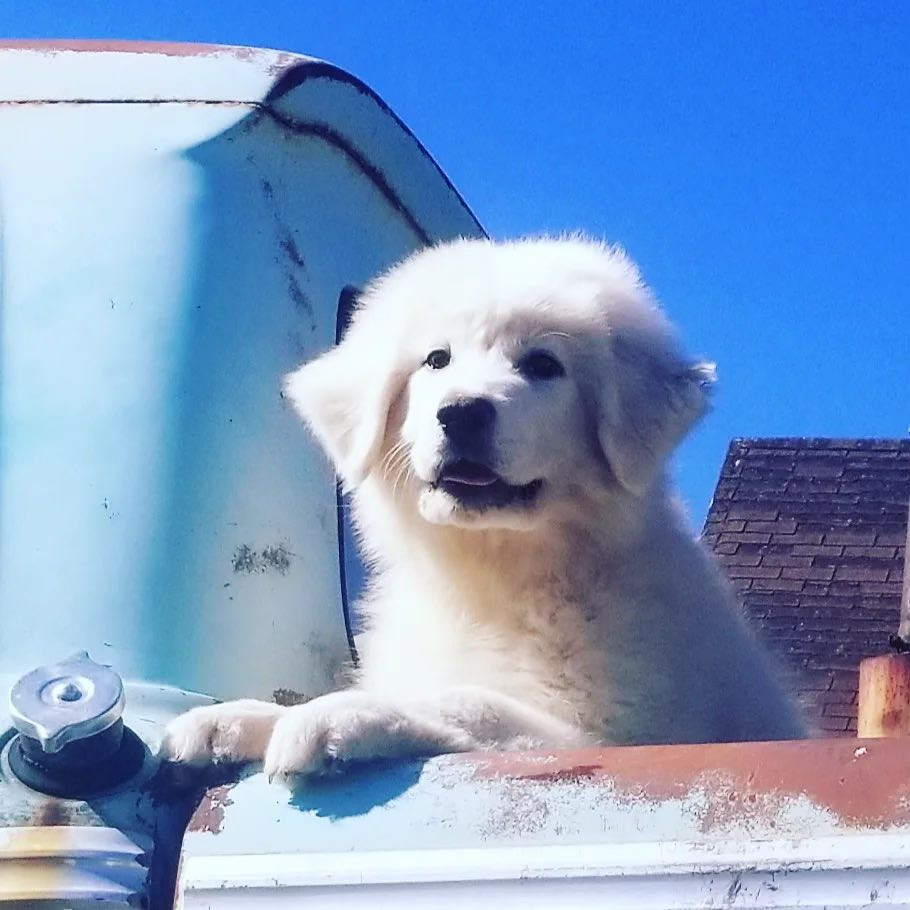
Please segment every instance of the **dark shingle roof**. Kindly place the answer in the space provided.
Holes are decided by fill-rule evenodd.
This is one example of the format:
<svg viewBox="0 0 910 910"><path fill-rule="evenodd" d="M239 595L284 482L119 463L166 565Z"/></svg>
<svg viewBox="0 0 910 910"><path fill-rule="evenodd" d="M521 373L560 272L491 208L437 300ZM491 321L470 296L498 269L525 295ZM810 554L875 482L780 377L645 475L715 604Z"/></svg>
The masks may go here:
<svg viewBox="0 0 910 910"><path fill-rule="evenodd" d="M864 657L887 652L889 636L898 632L903 564L910 493L910 440L785 438L736 439L730 445L704 528L704 537L728 572L760 637L790 671L795 689L819 735L855 734L858 663Z"/></svg>

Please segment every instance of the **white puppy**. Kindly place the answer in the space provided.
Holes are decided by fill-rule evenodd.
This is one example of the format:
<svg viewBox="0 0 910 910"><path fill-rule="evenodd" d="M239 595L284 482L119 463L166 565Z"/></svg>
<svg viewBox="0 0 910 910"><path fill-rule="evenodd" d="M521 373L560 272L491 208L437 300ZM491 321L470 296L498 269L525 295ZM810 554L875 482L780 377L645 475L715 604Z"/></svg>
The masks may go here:
<svg viewBox="0 0 910 910"><path fill-rule="evenodd" d="M746 626L723 577L689 532L669 497L662 468L669 453L704 410L714 368L682 358L670 328L632 262L618 249L575 239L510 242L460 240L416 254L367 288L343 343L287 377L285 392L327 451L353 498L354 514L372 579L359 609L368 618L353 686L290 709L248 700L194 710L171 725L164 751L178 761L261 760L270 776L319 773L346 761L477 749L781 739L803 735L801 723Z"/></svg>

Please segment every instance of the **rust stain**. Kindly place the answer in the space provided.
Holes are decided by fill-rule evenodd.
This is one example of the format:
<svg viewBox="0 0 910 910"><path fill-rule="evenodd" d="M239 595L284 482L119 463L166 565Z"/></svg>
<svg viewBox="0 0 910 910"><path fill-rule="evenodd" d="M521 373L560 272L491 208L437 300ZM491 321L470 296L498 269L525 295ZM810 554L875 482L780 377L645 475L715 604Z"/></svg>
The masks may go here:
<svg viewBox="0 0 910 910"><path fill-rule="evenodd" d="M523 775L522 779L540 781L551 783L568 780L573 781L589 780L602 775L602 769L597 765L576 765L570 768L560 768L545 771L535 774Z"/></svg>
<svg viewBox="0 0 910 910"><path fill-rule="evenodd" d="M910 692L910 654L900 653L867 658L859 662L858 725L860 735L868 737L898 737L910 734L910 708L907 703Z"/></svg>
<svg viewBox="0 0 910 910"><path fill-rule="evenodd" d="M70 814L64 804L52 798L48 798L40 804L35 812L31 823L37 827L48 827L65 826L69 825L71 821Z"/></svg>
<svg viewBox="0 0 910 910"><path fill-rule="evenodd" d="M224 820L225 808L233 804L230 794L233 784L225 784L208 789L189 822L188 828L190 832L199 833L220 834Z"/></svg>
<svg viewBox="0 0 910 910"><path fill-rule="evenodd" d="M910 743L906 740L858 740L845 739L763 743L615 747L544 753L491 753L472 756L475 779L517 779L550 783L602 781L622 798L653 803L669 799L682 799L696 792L708 796L701 820L703 831L725 827L731 823L773 825L785 803L801 795L838 816L845 824L866 828L884 828L910 823Z"/></svg>

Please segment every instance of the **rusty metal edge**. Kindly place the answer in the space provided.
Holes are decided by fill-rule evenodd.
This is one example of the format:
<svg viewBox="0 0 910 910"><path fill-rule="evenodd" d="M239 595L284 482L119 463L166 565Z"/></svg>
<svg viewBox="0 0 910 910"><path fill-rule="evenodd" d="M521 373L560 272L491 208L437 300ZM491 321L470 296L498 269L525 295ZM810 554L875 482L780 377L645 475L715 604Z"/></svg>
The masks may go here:
<svg viewBox="0 0 910 910"><path fill-rule="evenodd" d="M0 51L6 49L33 50L44 53L67 52L97 52L102 51L173 56L210 56L223 54L242 59L249 59L262 52L285 55L289 58L308 59L302 55L291 52L274 49L232 45L190 42L164 42L137 40L107 39L26 39L4 38L0 40Z"/></svg>
<svg viewBox="0 0 910 910"><path fill-rule="evenodd" d="M464 753L445 757L446 764L464 769L477 784L510 780L543 786L576 783L608 789L619 802L653 804L685 798L696 792L707 796L703 830L722 829L738 818L773 824L784 805L803 797L837 817L843 825L855 830L885 830L910 825L910 743L897 739L857 740L830 739L787 742L615 747L562 751ZM188 826L190 831L218 834L233 782L207 791Z"/></svg>

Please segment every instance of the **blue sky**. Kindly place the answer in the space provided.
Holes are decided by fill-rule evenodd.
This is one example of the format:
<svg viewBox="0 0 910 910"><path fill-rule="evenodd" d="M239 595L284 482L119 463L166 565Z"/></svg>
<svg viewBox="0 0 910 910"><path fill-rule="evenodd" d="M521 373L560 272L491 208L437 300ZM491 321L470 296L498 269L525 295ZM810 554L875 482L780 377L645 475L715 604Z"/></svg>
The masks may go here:
<svg viewBox="0 0 910 910"><path fill-rule="evenodd" d="M622 243L639 262L693 351L717 361L720 379L714 410L678 453L677 474L694 521L702 521L729 438L755 435L904 436L910 423L910 3L585 2L315 2L280 0L197 2L6 0L0 6L0 34L10 37L88 37L217 42L274 47L324 57L360 76L392 106L436 157L494 237L578 229Z"/></svg>

